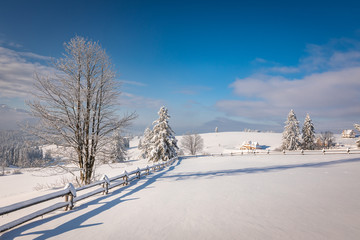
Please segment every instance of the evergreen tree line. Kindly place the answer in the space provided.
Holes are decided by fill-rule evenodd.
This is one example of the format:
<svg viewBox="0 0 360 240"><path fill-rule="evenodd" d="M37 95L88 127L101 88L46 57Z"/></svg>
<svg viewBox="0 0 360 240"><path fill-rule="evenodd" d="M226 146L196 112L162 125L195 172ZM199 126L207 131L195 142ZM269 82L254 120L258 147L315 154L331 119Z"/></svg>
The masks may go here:
<svg viewBox="0 0 360 240"><path fill-rule="evenodd" d="M44 157L43 151L39 146L39 142L34 138L29 136L22 132L18 131L9 131L0 131L0 163L2 167L7 167L11 165L21 167L35 167L42 166L52 158L48 152Z"/></svg>
<svg viewBox="0 0 360 240"><path fill-rule="evenodd" d="M153 122L153 129L146 128L143 138L140 140L138 148L141 150L142 157L146 158L150 161L156 162L161 161L167 161L177 156L177 153L179 149L177 145L177 141L174 135L175 135L168 122L169 118L168 111L165 107L161 107L158 113L159 119Z"/></svg>
<svg viewBox="0 0 360 240"><path fill-rule="evenodd" d="M315 140L315 129L309 114L307 114L304 122L302 130L300 135L300 129L299 122L296 117L294 110L291 110L288 115L287 120L285 124L283 135L283 142L282 149L287 150L296 150L300 149L309 150L314 150L317 146Z"/></svg>

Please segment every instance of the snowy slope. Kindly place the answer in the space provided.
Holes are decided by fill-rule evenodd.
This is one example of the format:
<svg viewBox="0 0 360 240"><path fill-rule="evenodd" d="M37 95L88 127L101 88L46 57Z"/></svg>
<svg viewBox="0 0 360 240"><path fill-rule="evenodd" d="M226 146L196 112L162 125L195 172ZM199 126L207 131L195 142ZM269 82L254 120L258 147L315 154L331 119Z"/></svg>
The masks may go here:
<svg viewBox="0 0 360 240"><path fill-rule="evenodd" d="M255 156L185 158L169 169L149 176L130 186L113 191L110 195L97 197L67 213L61 211L51 214L3 234L3 239L71 239L79 237L90 239L269 239L357 239L360 234L360 159L352 155L286 156Z"/></svg>
<svg viewBox="0 0 360 240"><path fill-rule="evenodd" d="M45 215L43 219L36 219L1 235L0 239L71 239L79 236L89 239L195 239L358 239L360 230L360 154L314 155L269 155L253 155L218 157L185 157L170 168L151 175L124 188L117 188L106 196L98 195L76 205L74 210L70 212L59 211ZM32 169L22 169L23 174L0 177L0 207L53 191L49 190L33 191L37 183L54 183L64 176L49 169L36 170ZM273 149L281 145L281 134L271 133L254 133L230 132L202 134L206 148L203 152L214 153L223 153L235 151L244 140L256 141ZM136 160L139 153L136 146L139 139L134 139L130 144L129 156L131 160L127 163L97 166L97 174L105 173L110 177L121 173L124 169L131 170L148 164L145 159ZM2 217L1 224L9 218L16 218L18 213L12 213Z"/></svg>
<svg viewBox="0 0 360 240"><path fill-rule="evenodd" d="M250 132L222 132L220 133L212 133L200 134L204 140L204 147L205 145L204 152L207 153L228 153L238 151L244 141L258 142L260 146L264 148L268 148L273 149L280 147L282 142L282 133L272 133Z"/></svg>
<svg viewBox="0 0 360 240"><path fill-rule="evenodd" d="M0 178L0 196L1 200L0 207L17 200L41 195L48 192L46 189L53 188L60 188L65 185L66 181L74 178L70 173L66 173L61 169L21 169L22 174L16 175L8 175ZM262 146L273 150L279 147L282 141L282 133L236 132L220 132L218 133L210 133L200 134L204 140L204 150L198 154L213 154L237 152L244 141L256 141ZM140 152L137 147L140 138L135 137L131 140L128 152L129 161L125 163L121 163L108 165L98 165L95 172L99 176L106 174L110 176L116 175L126 170L130 171L138 167L143 167L149 164L146 159L139 159ZM338 142L345 147L357 148L355 145L356 139L342 139L340 135L335 135L337 143ZM44 149L51 149L57 152L65 152L53 146L49 146ZM177 135L178 143L180 143L182 137ZM42 189L36 192L35 189Z"/></svg>

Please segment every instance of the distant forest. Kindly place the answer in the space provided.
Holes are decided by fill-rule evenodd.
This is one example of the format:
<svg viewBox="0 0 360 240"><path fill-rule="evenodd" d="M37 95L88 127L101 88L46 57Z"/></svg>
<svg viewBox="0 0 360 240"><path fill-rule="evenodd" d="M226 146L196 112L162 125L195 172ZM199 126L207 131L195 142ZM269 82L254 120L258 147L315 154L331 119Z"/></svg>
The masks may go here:
<svg viewBox="0 0 360 240"><path fill-rule="evenodd" d="M40 141L34 137L30 136L22 131L7 130L5 131L0 131L0 166L3 167L13 166L22 167L35 167L42 166L51 160L51 157L49 153L44 154L42 149L38 146L41 146Z"/></svg>

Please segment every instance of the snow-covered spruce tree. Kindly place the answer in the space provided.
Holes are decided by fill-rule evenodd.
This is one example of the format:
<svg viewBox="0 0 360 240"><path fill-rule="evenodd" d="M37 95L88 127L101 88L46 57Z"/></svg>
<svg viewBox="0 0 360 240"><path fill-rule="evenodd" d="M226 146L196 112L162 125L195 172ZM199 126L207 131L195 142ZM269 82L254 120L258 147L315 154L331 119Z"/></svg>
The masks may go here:
<svg viewBox="0 0 360 240"><path fill-rule="evenodd" d="M141 151L141 157L144 158L149 158L149 155L151 150L153 134L150 128L146 128L144 132L143 138L141 140L141 147L139 144L139 148Z"/></svg>
<svg viewBox="0 0 360 240"><path fill-rule="evenodd" d="M300 138L299 122L297 119L295 114L293 110L291 110L288 115L287 120L285 124L283 135L283 143L282 148L286 150L296 150L300 148L301 147Z"/></svg>
<svg viewBox="0 0 360 240"><path fill-rule="evenodd" d="M121 135L119 131L116 131L114 134L113 139L114 139L112 151L111 156L112 162L124 162L126 159L127 154L126 149L127 151L124 137Z"/></svg>
<svg viewBox="0 0 360 240"><path fill-rule="evenodd" d="M173 131L168 123L168 119L171 117L168 115L168 111L165 107L161 107L158 113L159 119L153 122L154 126L152 132L153 136L152 137L149 157L149 161L157 162L161 160L166 161L172 158L177 156L178 147L177 145L177 141L174 135Z"/></svg>
<svg viewBox="0 0 360 240"><path fill-rule="evenodd" d="M313 124L313 123L308 113L306 116L302 130L303 148L303 149L308 150L314 150L315 148L315 132Z"/></svg>
<svg viewBox="0 0 360 240"><path fill-rule="evenodd" d="M354 126L360 133L360 124L354 124ZM357 143L357 146L360 147L360 138L359 138L356 143Z"/></svg>

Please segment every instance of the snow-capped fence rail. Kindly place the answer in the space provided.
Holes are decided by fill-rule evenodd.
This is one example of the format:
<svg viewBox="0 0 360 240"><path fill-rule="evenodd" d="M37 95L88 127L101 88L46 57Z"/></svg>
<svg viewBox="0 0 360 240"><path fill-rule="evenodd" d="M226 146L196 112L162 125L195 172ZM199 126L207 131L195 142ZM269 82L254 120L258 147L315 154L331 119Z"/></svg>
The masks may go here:
<svg viewBox="0 0 360 240"><path fill-rule="evenodd" d="M10 222L4 225L0 226L0 232L3 232L50 212L63 208L67 211L72 209L75 203L89 197L100 193L107 194L109 190L120 185L125 186L135 179L139 179L143 176L159 170L174 163L177 158L174 158L166 162L155 164L151 166L147 166L143 168L138 168L130 172L125 172L119 175L109 178L105 175L102 178L102 180L80 187L75 189L71 183L67 184L63 190L48 194L0 208L0 216L7 214L42 203L61 197L65 197L65 201L58 202L50 206L34 212L30 214ZM101 187L86 193L82 195L78 196L80 191L96 187L101 185Z"/></svg>

